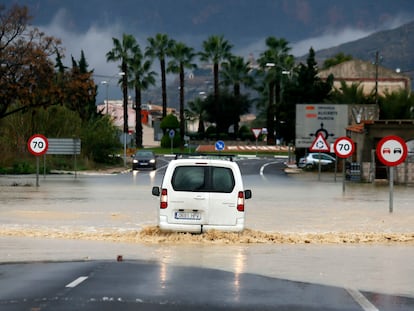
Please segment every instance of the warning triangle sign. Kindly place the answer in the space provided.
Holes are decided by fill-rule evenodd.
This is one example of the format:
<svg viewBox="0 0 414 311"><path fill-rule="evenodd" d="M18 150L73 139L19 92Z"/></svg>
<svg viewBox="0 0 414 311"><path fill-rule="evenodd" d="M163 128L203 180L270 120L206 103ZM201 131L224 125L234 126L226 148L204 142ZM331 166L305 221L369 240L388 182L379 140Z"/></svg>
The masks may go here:
<svg viewBox="0 0 414 311"><path fill-rule="evenodd" d="M319 133L316 137L311 146L310 149L311 152L327 152L331 149L330 148L323 134L321 133Z"/></svg>

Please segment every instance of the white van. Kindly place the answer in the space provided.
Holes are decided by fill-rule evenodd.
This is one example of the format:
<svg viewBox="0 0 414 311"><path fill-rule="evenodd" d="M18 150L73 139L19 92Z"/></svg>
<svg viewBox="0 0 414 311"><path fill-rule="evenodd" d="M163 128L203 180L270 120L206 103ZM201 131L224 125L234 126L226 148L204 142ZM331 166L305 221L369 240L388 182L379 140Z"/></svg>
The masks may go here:
<svg viewBox="0 0 414 311"><path fill-rule="evenodd" d="M252 195L251 190L244 190L239 165L231 160L215 159L203 157L196 158L176 159L170 162L164 175L161 187L152 187L152 195L160 196L159 217L159 226L162 231L171 231L201 233L212 229L224 231L233 231L238 232L244 230L245 220L245 199L250 199Z"/></svg>

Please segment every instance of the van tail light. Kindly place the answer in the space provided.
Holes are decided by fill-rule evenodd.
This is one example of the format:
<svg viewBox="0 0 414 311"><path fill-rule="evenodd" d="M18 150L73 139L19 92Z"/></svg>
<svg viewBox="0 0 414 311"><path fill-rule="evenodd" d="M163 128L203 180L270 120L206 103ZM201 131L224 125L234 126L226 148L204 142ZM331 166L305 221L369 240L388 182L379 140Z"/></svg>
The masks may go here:
<svg viewBox="0 0 414 311"><path fill-rule="evenodd" d="M160 209L166 209L168 207L167 196L168 198L167 193L167 189L163 188L165 189L162 189L161 193L160 202Z"/></svg>
<svg viewBox="0 0 414 311"><path fill-rule="evenodd" d="M238 193L237 206L237 210L241 212L244 212L244 195L243 191L239 191Z"/></svg>

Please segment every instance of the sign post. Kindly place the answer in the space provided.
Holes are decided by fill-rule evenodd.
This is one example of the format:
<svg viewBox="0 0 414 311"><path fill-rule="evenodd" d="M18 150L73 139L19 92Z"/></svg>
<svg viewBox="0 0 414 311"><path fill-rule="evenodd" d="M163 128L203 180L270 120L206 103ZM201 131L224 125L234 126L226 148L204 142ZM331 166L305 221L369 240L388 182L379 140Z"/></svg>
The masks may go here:
<svg viewBox="0 0 414 311"><path fill-rule="evenodd" d="M260 128L253 128L251 129L255 137L256 143L256 157L258 152L258 150L257 152L258 146L258 140L259 136L262 131L262 129Z"/></svg>
<svg viewBox="0 0 414 311"><path fill-rule="evenodd" d="M29 139L27 144L29 152L36 156L36 185L38 188L39 184L39 156L44 154L47 152L48 148L48 141L46 137L40 134L36 134L32 136Z"/></svg>
<svg viewBox="0 0 414 311"><path fill-rule="evenodd" d="M394 167L404 162L408 154L408 148L404 140L400 137L391 135L385 137L380 140L376 148L376 153L379 159L384 165L389 166L389 187L390 191L389 206L389 212L392 213L393 211L393 196L394 174Z"/></svg>
<svg viewBox="0 0 414 311"><path fill-rule="evenodd" d="M346 179L345 170L346 168L345 163L345 159L346 159L352 155L355 149L355 146L353 140L347 137L339 137L335 142L334 144L334 148L336 156L344 159L343 164L343 184L342 188L344 193L345 191L345 177Z"/></svg>
<svg viewBox="0 0 414 311"><path fill-rule="evenodd" d="M171 145L171 153L173 153L173 142L175 134L174 128L173 130L172 128L169 132L169 136Z"/></svg>

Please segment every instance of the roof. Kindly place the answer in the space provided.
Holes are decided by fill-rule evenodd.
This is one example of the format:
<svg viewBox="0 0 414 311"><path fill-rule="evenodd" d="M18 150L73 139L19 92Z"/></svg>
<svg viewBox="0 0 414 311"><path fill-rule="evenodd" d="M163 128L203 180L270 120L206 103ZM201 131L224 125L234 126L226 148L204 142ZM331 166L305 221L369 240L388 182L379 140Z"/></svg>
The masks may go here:
<svg viewBox="0 0 414 311"><path fill-rule="evenodd" d="M356 79L370 79L368 78L376 79L376 70L378 66L378 76L378 77L392 80L396 79L401 80L405 79L410 80L409 76L405 75L375 64L357 59L353 59L336 65L324 70L321 70L318 75L319 77L323 78L327 78L331 74L333 74L336 80L347 79L351 78Z"/></svg>
<svg viewBox="0 0 414 311"><path fill-rule="evenodd" d="M363 133L365 129L366 126L373 125L394 125L413 124L414 126L414 120L365 120L358 124L354 124L347 127L346 130L355 133Z"/></svg>

